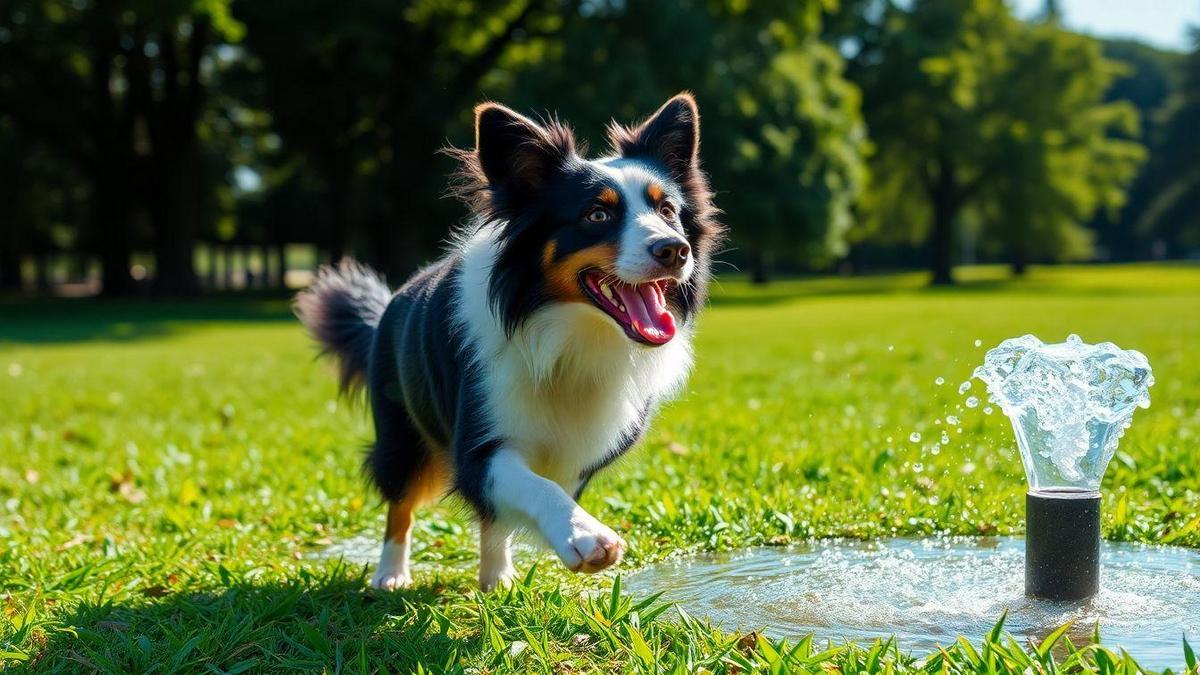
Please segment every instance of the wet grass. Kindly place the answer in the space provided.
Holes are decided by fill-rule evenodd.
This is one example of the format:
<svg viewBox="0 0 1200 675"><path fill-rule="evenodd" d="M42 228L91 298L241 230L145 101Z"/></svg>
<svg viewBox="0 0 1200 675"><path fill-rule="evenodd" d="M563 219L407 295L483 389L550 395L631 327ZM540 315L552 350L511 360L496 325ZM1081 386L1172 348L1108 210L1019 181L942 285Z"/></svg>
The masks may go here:
<svg viewBox="0 0 1200 675"><path fill-rule="evenodd" d="M1111 673L1135 666L1129 657L1095 646L1015 645L1002 636L969 636L933 654L906 654L888 642L848 647L724 633L653 599L622 594L615 573L583 578L561 572L551 555L519 555L525 581L510 592L482 596L473 591L474 534L461 506L452 500L422 513L415 535L417 588L392 595L366 591L363 567L310 557L334 541L382 531L382 512L357 469L371 430L365 413L337 401L331 367L320 362L279 299L138 305L72 301L0 304L0 661L17 670L126 672L286 670L369 671L653 671L844 670L1033 671L1093 669ZM1105 480L1105 536L1200 547L1200 268L1188 265L1039 269L1016 283L989 268L963 271L964 289L924 290L917 275L785 281L760 289L726 278L700 327L697 367L684 397L666 409L639 450L592 483L583 505L620 531L632 547L619 572L690 551L786 544L811 537L1020 533L1024 482L1006 419L968 406L958 389L990 344L1028 331L1056 341L1070 332L1142 350L1158 377L1150 410L1139 411Z"/></svg>

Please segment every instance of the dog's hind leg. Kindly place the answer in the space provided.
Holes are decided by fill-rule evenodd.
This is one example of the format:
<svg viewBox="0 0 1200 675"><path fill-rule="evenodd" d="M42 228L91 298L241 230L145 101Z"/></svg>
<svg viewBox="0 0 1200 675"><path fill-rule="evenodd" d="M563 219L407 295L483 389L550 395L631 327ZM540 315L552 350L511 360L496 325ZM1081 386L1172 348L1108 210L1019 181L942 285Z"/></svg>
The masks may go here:
<svg viewBox="0 0 1200 675"><path fill-rule="evenodd" d="M413 516L416 505L412 499L389 502L384 540L380 560L371 582L372 587L384 590L392 590L411 586L412 580L409 565Z"/></svg>
<svg viewBox="0 0 1200 675"><path fill-rule="evenodd" d="M372 390L372 406L375 420L376 440L367 458L366 469L388 504L387 525L379 564L371 582L372 587L388 590L406 587L412 583L409 561L414 513L419 506L440 496L446 489L447 475L444 458L424 440L414 427L404 409L381 392L382 387Z"/></svg>

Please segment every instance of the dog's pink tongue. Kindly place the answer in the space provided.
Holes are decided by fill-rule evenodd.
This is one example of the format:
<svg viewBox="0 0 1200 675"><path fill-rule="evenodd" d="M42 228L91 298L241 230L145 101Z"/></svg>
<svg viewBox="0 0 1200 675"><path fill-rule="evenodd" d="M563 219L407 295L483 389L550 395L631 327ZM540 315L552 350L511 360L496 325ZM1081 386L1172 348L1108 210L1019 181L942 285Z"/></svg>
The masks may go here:
<svg viewBox="0 0 1200 675"><path fill-rule="evenodd" d="M664 297L658 283L645 283L635 287L622 284L616 285L616 291L627 310L633 330L645 340L655 344L665 344L673 338L676 332L676 328L673 315L666 309Z"/></svg>

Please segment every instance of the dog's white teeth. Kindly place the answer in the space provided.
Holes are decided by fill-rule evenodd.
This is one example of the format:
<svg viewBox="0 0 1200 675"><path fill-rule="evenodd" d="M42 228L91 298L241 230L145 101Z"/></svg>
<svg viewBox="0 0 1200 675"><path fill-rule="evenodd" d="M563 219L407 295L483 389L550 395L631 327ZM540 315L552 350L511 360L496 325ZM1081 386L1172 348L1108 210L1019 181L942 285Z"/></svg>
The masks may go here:
<svg viewBox="0 0 1200 675"><path fill-rule="evenodd" d="M619 304L618 306L620 311L624 313L627 311L625 306L623 304Z"/></svg>
<svg viewBox="0 0 1200 675"><path fill-rule="evenodd" d="M615 302L615 296L613 292L607 283L602 283L600 286L602 294L609 300Z"/></svg>

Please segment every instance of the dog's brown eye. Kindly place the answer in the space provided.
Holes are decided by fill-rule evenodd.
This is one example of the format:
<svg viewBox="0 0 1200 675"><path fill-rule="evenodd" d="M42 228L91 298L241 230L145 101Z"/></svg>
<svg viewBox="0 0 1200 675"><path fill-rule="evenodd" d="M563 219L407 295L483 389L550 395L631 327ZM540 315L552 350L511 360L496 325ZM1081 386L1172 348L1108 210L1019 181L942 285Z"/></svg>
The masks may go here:
<svg viewBox="0 0 1200 675"><path fill-rule="evenodd" d="M600 223L607 222L611 217L608 211L601 207L598 206L594 207L587 213L586 218L589 222L596 223Z"/></svg>
<svg viewBox="0 0 1200 675"><path fill-rule="evenodd" d="M670 221L674 220L676 213L675 208L668 202L664 202L659 205L658 210L659 215L665 220Z"/></svg>

